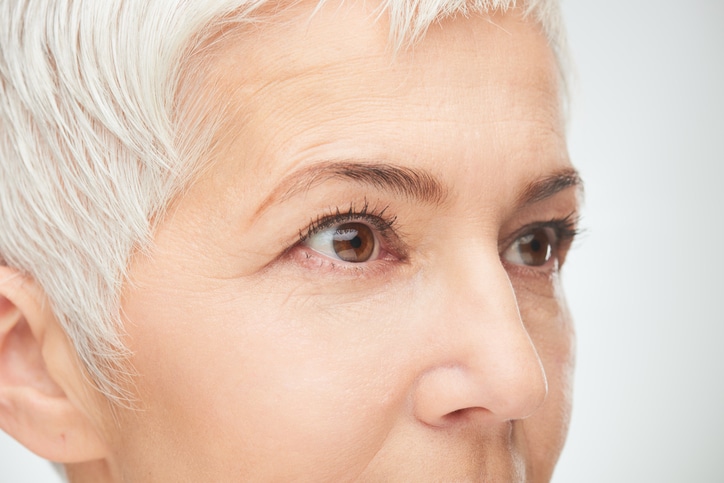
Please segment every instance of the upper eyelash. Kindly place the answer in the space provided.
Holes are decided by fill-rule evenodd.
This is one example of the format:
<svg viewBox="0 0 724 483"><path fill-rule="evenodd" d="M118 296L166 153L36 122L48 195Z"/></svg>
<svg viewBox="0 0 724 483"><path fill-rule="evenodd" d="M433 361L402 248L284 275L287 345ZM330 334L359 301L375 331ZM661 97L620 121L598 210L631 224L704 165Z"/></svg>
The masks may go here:
<svg viewBox="0 0 724 483"><path fill-rule="evenodd" d="M578 227L580 221L580 217L576 212L572 212L563 218L555 218L546 222L538 223L525 227L524 230L547 227L555 230L558 243L571 241L579 235L580 235L581 231Z"/></svg>
<svg viewBox="0 0 724 483"><path fill-rule="evenodd" d="M300 229L299 237L300 244L321 231L339 224L356 220L363 220L383 234L392 228L397 220L396 216L391 217L386 215L387 206L379 210L375 209L370 210L366 198L360 210L355 207L354 203L350 203L349 209L345 212L336 207L333 213L328 215L319 215L316 219L312 219L305 231Z"/></svg>

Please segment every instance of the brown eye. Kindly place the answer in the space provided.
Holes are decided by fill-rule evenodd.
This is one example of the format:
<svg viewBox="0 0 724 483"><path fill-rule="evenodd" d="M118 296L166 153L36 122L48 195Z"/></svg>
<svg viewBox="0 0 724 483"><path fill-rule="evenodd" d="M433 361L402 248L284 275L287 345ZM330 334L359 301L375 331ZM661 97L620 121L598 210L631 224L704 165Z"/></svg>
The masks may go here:
<svg viewBox="0 0 724 483"><path fill-rule="evenodd" d="M552 258L554 249L555 237L552 229L543 227L535 229L528 233L517 238L503 254L503 257L509 262L521 265L534 266L541 266L546 264Z"/></svg>
<svg viewBox="0 0 724 483"><path fill-rule="evenodd" d="M342 260L349 262L364 262L369 260L376 251L376 240L373 232L367 225L360 223L346 223L337 226L332 237L332 242L334 253Z"/></svg>
<svg viewBox="0 0 724 483"><path fill-rule="evenodd" d="M318 232L308 238L304 243L308 247L330 258L352 263L360 263L375 260L380 251L380 245L373 228L364 223L356 222L350 222L332 226Z"/></svg>

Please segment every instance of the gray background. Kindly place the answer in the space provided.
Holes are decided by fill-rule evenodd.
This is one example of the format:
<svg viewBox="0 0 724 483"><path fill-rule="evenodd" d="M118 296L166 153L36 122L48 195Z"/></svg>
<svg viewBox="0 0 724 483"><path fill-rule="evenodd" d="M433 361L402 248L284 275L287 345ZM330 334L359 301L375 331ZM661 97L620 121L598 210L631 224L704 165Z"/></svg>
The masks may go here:
<svg viewBox="0 0 724 483"><path fill-rule="evenodd" d="M564 275L571 307L578 324L578 365L574 414L569 439L553 483L666 482L724 482L724 318L723 314L724 232L721 213L724 201L724 2L719 0L565 1L564 10L577 72L570 137L571 155L586 180L585 235L570 257ZM0 483L57 482L51 468L0 433Z"/></svg>
<svg viewBox="0 0 724 483"><path fill-rule="evenodd" d="M575 408L569 440L554 481L558 483L591 482L724 482L724 318L722 314L724 263L724 215L724 3L720 0L685 0L608 1L567 0L565 11L580 80L570 137L571 154L588 184L584 225L590 229L564 274L579 337Z"/></svg>

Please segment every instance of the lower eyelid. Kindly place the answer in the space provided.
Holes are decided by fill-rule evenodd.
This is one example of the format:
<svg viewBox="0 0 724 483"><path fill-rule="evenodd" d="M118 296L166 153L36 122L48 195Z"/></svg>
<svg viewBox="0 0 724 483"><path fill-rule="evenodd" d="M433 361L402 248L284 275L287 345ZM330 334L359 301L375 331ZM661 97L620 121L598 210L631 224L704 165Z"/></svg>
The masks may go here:
<svg viewBox="0 0 724 483"><path fill-rule="evenodd" d="M379 258L371 262L353 263L334 260L327 257L306 246L299 244L288 251L287 256L291 262L312 275L328 273L358 277L377 277L385 275L389 272L401 261L382 249Z"/></svg>
<svg viewBox="0 0 724 483"><path fill-rule="evenodd" d="M508 273L511 280L516 279L524 279L544 281L549 284L555 276L559 273L559 266L556 258L552 258L549 262L541 266L530 266L511 263L501 259L502 264Z"/></svg>

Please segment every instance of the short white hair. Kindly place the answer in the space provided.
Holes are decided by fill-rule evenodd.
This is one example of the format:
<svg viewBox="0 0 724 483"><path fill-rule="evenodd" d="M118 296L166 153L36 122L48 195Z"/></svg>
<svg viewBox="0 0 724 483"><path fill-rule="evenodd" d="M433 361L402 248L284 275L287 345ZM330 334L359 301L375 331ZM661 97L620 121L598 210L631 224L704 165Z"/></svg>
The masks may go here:
<svg viewBox="0 0 724 483"><path fill-rule="evenodd" d="M54 312L77 350L80 360L96 387L114 402L129 402L124 377L131 375L125 363L129 354L122 342L120 294L132 253L149 247L154 227L172 198L193 178L195 170L209 147L210 131L218 120L185 120L184 113L194 109L179 102L179 87L188 59L202 55L203 45L222 24L252 22L267 0L3 0L0 4L0 262L34 278L43 287ZM508 10L516 6L516 0L384 0L379 12L390 16L390 41L398 48L423 36L430 25L448 16ZM557 0L520 0L526 13L537 20L559 60L559 68L564 68L565 46ZM207 135L183 136L183 132L205 126Z"/></svg>

